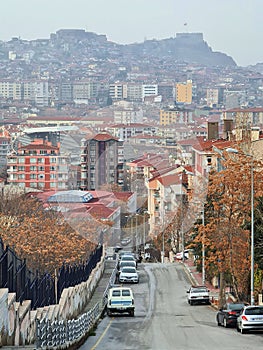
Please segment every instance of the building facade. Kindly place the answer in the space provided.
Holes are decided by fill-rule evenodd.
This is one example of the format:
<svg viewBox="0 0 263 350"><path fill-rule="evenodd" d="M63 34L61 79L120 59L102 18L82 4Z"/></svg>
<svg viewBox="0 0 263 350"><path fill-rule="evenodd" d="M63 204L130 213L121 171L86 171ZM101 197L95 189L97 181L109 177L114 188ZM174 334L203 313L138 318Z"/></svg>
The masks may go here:
<svg viewBox="0 0 263 350"><path fill-rule="evenodd" d="M86 190L98 190L101 186L118 184L122 185L123 181L122 177L123 175L123 152L120 151L123 146L123 143L113 136L105 132L102 132L89 139L82 139L81 170L81 189Z"/></svg>
<svg viewBox="0 0 263 350"><path fill-rule="evenodd" d="M24 188L34 188L46 190L64 190L68 188L69 160L68 156L64 156L60 155L60 143L54 146L49 142L41 139L37 139L25 146L19 145L18 149L7 156L7 171L8 175L7 182L10 184L14 184Z"/></svg>

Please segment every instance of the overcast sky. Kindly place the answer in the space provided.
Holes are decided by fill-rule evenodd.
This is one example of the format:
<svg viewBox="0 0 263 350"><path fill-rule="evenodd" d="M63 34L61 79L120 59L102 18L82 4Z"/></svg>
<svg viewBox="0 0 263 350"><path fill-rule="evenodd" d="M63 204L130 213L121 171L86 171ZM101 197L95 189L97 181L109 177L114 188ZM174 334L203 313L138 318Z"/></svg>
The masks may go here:
<svg viewBox="0 0 263 350"><path fill-rule="evenodd" d="M231 56L240 67L263 62L263 0L23 0L0 0L0 40L8 41L13 37L20 37L24 39L49 38L50 34L60 29L82 29L100 34L106 34L108 40L120 43L142 42L146 39L161 39L173 37L180 32L200 32L204 34L204 39L213 50L222 52Z"/></svg>

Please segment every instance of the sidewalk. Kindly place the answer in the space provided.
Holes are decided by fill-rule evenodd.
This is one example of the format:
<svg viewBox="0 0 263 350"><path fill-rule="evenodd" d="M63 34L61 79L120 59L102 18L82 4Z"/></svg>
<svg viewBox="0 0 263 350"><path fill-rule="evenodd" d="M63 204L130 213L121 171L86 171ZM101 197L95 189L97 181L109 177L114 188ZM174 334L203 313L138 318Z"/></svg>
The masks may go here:
<svg viewBox="0 0 263 350"><path fill-rule="evenodd" d="M90 300L84 310L84 312L86 312L90 310L98 303L99 303L100 311L101 313L103 311L104 305L102 305L103 297L108 284L109 284L110 278L116 264L116 260L105 260L105 268L102 276Z"/></svg>
<svg viewBox="0 0 263 350"><path fill-rule="evenodd" d="M186 269L192 284L197 285L203 285L202 274L201 272L197 271L197 269L194 263L193 259L189 258L190 259L186 259L183 263ZM212 284L207 281L205 283L206 287L210 290L211 300L211 305L215 307L216 308L218 307L219 293L219 288L215 288Z"/></svg>

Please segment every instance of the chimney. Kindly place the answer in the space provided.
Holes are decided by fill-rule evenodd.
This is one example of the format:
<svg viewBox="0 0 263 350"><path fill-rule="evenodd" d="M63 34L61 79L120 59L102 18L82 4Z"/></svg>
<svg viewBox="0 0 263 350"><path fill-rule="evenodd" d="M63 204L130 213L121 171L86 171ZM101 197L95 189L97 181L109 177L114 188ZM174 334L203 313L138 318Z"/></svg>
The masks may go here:
<svg viewBox="0 0 263 350"><path fill-rule="evenodd" d="M208 140L218 140L219 138L219 127L218 122L208 122Z"/></svg>

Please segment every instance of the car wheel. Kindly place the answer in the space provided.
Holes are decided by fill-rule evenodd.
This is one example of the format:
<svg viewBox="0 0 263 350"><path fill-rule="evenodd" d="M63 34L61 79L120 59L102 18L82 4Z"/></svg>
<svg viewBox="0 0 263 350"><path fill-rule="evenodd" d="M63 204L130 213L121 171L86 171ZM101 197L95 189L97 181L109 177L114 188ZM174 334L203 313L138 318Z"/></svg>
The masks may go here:
<svg viewBox="0 0 263 350"><path fill-rule="evenodd" d="M193 303L193 302L191 301L189 302L192 307Z"/></svg>
<svg viewBox="0 0 263 350"><path fill-rule="evenodd" d="M237 322L236 327L237 332L240 332L240 329L238 324Z"/></svg>
<svg viewBox="0 0 263 350"><path fill-rule="evenodd" d="M134 310L131 310L129 313L131 317L134 317Z"/></svg>
<svg viewBox="0 0 263 350"><path fill-rule="evenodd" d="M110 310L107 310L107 314L110 318L112 315L112 314Z"/></svg>
<svg viewBox="0 0 263 350"><path fill-rule="evenodd" d="M228 326L227 319L224 317L223 321L223 325L226 329Z"/></svg>
<svg viewBox="0 0 263 350"><path fill-rule="evenodd" d="M246 334L246 330L244 328L240 328L241 335L242 334Z"/></svg>

